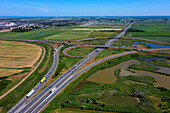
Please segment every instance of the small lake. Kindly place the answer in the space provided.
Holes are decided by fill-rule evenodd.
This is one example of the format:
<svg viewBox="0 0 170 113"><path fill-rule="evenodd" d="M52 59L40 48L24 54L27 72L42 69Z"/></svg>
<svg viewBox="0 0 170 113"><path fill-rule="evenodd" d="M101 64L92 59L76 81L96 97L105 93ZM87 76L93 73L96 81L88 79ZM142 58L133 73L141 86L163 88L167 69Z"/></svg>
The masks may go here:
<svg viewBox="0 0 170 113"><path fill-rule="evenodd" d="M137 76L144 76L148 75L149 76L154 77L157 82L155 83L154 84L155 87L164 87L168 89L170 89L170 85L169 80L170 82L170 77L168 76L162 75L164 74L159 74L146 71L138 70L136 70L130 69L136 73L133 73L129 71L125 70L131 65L135 64L139 64L141 63L137 60L128 60L130 61L126 61L110 68L105 69L97 72L90 76L87 80L93 82L108 83L113 84L111 83L115 83L116 79L116 77L114 75L114 71L117 69L121 69L120 76L136 75ZM161 68L157 71L162 72L164 72L169 70L168 68L164 67L163 70L160 66L159 68Z"/></svg>
<svg viewBox="0 0 170 113"><path fill-rule="evenodd" d="M148 46L151 46L149 47L153 49L156 48L154 49L159 48L170 48L170 46L166 45L154 44L141 42L134 42L140 44L144 44Z"/></svg>
<svg viewBox="0 0 170 113"><path fill-rule="evenodd" d="M110 84L115 83L117 79L114 75L114 71L117 69L124 69L133 64L140 64L140 62L136 60L129 60L131 61L127 61L119 64L113 67L98 71L89 77L87 80L91 82L93 82L106 83ZM131 74L131 72L127 71L127 73Z"/></svg>
<svg viewBox="0 0 170 113"><path fill-rule="evenodd" d="M110 93L106 94L102 99L98 100L107 104L121 106L129 106L133 107L138 103L135 97L127 96L113 96L113 93Z"/></svg>

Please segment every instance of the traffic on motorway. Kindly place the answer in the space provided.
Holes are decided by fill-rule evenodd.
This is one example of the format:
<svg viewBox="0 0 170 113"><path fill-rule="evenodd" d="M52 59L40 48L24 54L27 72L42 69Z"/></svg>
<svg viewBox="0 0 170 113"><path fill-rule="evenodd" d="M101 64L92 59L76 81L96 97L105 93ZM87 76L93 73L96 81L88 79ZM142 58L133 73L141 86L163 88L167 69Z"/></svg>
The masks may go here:
<svg viewBox="0 0 170 113"><path fill-rule="evenodd" d="M55 51L54 55L54 59L53 64L50 70L47 74L24 98L8 112L11 113L37 113L41 111L51 100L65 88L69 85L69 83L73 81L75 79L82 73L86 70L87 70L87 68L80 70L85 64L86 64L93 58L105 49L101 48L99 48L95 50L89 54L83 59L62 75L47 87L32 99L29 101L30 98L38 92L40 88L42 88L55 71L57 67L59 58L58 59L59 50L65 45L58 47L60 48L56 49L55 46L49 43L52 47L53 46ZM114 39L109 40L104 46L110 46L112 43L125 34L126 30L130 28L133 24L132 22L131 25L130 23L124 31L123 31ZM43 41L41 40L23 40L26 41ZM99 63L94 63L96 64L90 65L93 66ZM101 61L103 61L108 59L104 59ZM15 40L20 40L18 39L17 39ZM26 103L27 102L29 103Z"/></svg>

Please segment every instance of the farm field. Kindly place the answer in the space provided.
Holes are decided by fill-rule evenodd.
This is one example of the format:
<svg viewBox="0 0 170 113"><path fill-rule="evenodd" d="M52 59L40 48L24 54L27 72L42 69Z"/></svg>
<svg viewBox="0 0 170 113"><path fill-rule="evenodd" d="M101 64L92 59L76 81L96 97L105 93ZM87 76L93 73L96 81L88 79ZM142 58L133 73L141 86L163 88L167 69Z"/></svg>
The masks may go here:
<svg viewBox="0 0 170 113"><path fill-rule="evenodd" d="M102 42L106 42L110 40L109 38L104 38L106 39L96 39L86 40L80 41L83 42L95 42L93 43L97 42L98 43L99 42L104 43Z"/></svg>
<svg viewBox="0 0 170 113"><path fill-rule="evenodd" d="M53 54L54 50L53 47L48 45L49 44L34 42L27 42L29 46L30 45L34 45L39 47L40 48L39 46L43 46L44 47L46 51L45 52L45 57L44 55L43 60L35 71L15 89L3 98L1 99L0 104L1 110L2 112L6 112L10 109L24 97L37 83L38 82L46 75L50 68L53 62ZM24 67L22 72L11 75L7 77L1 77L0 86L1 86L0 95L2 95L17 84L30 72L31 68ZM40 59L42 58L42 54L41 57L33 64L37 64ZM39 71L43 69L43 71Z"/></svg>
<svg viewBox="0 0 170 113"><path fill-rule="evenodd" d="M55 35L54 35L43 38L43 39L56 40L70 40L79 39L86 38L90 33L90 31L78 31L80 30L76 31L69 30Z"/></svg>
<svg viewBox="0 0 170 113"><path fill-rule="evenodd" d="M9 68L15 68L13 69L28 67L32 67L34 63L38 60L42 52L42 51L41 47L35 45L22 42L15 42L15 43L11 41L0 41L0 53L1 51L0 58L0 63L1 61L0 67Z"/></svg>
<svg viewBox="0 0 170 113"><path fill-rule="evenodd" d="M93 31L95 32L91 32L88 37L88 38L97 37L112 37L117 33L115 32L99 32L101 31L97 32Z"/></svg>
<svg viewBox="0 0 170 113"><path fill-rule="evenodd" d="M96 29L100 29L105 28L103 29L107 28L118 29L123 29L123 28L127 26L125 25L106 25L100 24L97 24L93 25L84 27L80 27L78 28L83 28ZM77 28L76 26L75 28Z"/></svg>
<svg viewBox="0 0 170 113"><path fill-rule="evenodd" d="M43 29L38 29L33 31L25 32L18 33L14 32L4 32L0 33L0 38L18 38L21 39L19 38L28 39L43 39L41 38L49 36L59 33L63 32L65 31L61 31L57 28L46 28L48 29L41 28Z"/></svg>
<svg viewBox="0 0 170 113"><path fill-rule="evenodd" d="M135 23L133 27L131 28L134 29L143 30L146 32L130 32L126 35L128 36L131 36L137 38L153 39L156 40L170 40L170 23Z"/></svg>

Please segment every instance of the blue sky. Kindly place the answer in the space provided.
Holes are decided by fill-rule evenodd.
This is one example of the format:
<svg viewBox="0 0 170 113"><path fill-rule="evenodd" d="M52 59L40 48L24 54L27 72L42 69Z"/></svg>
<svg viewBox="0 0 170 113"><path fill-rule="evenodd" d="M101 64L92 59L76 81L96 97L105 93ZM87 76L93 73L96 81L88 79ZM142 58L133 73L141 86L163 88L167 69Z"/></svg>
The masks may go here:
<svg viewBox="0 0 170 113"><path fill-rule="evenodd" d="M141 16L160 15L170 15L170 0L0 0L0 16Z"/></svg>

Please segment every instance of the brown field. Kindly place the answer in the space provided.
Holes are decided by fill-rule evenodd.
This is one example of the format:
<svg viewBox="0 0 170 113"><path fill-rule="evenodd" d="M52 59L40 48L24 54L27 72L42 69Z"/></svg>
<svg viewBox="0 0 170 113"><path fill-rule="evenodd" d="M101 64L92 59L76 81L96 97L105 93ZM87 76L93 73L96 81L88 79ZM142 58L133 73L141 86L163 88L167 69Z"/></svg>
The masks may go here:
<svg viewBox="0 0 170 113"><path fill-rule="evenodd" d="M24 70L12 69L0 69L0 77L8 76L13 74L18 73Z"/></svg>
<svg viewBox="0 0 170 113"><path fill-rule="evenodd" d="M0 67L9 68L13 68L11 69L0 69L0 77L4 76L8 76L23 71L23 69L14 69L17 68L32 67L37 60L38 60L41 55L42 51L41 47L31 44L30 44L23 42L4 41L0 41Z"/></svg>
<svg viewBox="0 0 170 113"><path fill-rule="evenodd" d="M32 67L34 63L38 60L42 52L42 51L41 47L31 44L29 44L22 42L3 41L0 41L0 54L1 52L0 57L0 67L20 68L27 67Z"/></svg>

